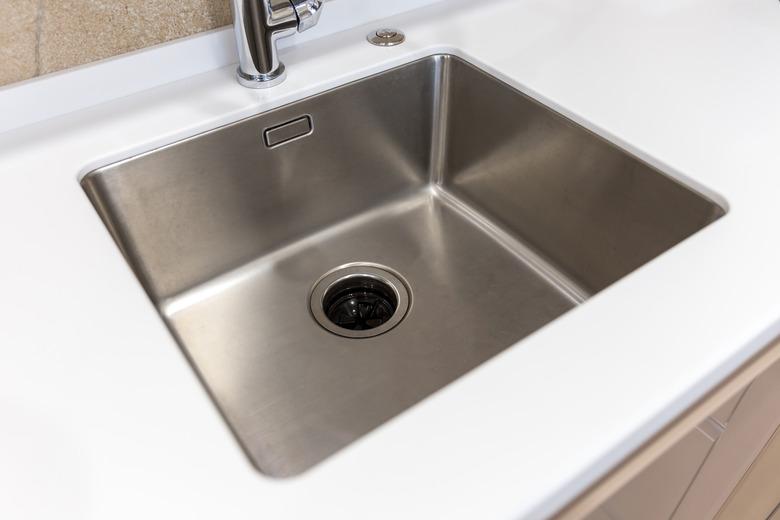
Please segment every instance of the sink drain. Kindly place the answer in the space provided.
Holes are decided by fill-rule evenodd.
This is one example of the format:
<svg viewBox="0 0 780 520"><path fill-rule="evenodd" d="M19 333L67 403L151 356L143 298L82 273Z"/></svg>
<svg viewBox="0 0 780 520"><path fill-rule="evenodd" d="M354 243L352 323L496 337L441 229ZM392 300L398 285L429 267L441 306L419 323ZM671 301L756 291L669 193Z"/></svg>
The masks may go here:
<svg viewBox="0 0 780 520"><path fill-rule="evenodd" d="M398 274L383 266L365 263L354 263L338 268L327 273L315 284L310 297L310 309L315 320L325 329L340 336L350 338L366 338L378 336L390 330L399 324L407 314L410 304L409 288Z"/></svg>

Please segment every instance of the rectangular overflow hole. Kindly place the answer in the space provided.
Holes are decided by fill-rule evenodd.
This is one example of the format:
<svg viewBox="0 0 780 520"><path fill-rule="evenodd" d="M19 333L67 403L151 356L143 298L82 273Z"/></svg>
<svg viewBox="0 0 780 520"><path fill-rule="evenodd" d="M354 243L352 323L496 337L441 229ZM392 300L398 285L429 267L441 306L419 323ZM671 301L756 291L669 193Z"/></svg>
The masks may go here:
<svg viewBox="0 0 780 520"><path fill-rule="evenodd" d="M301 117L274 127L269 128L264 131L264 140L267 147L272 148L279 146L298 138L303 137L312 133L313 129L312 119L308 114Z"/></svg>

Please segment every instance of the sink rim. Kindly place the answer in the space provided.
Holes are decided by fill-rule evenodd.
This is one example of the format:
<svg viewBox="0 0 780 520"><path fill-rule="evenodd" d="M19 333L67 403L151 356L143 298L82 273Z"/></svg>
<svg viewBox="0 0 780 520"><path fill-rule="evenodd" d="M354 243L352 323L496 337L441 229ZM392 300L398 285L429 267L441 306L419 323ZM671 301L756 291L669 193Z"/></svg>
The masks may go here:
<svg viewBox="0 0 780 520"><path fill-rule="evenodd" d="M364 78L355 82L351 82L331 90L326 91L320 94L306 98L304 100L280 107L278 110L286 109L299 103L316 98L322 95L326 95L332 92L340 90L343 88L369 80L375 77L380 77L399 69L404 68L419 62L427 62L433 58L442 58L446 59L458 57L451 55L438 55L438 54L399 66L397 68ZM688 186L680 182L675 178L660 170L647 164L623 148L612 143L591 132L592 135L612 146L620 149L621 153L632 158L641 163L646 165L656 173L662 176L666 179L682 185L686 189L696 193L700 197L707 200L711 203L717 205L713 201L697 191L693 190ZM264 113L257 116L253 116L228 125L216 128L189 138L146 153L141 156L153 155L154 152L178 146L183 143L193 141L206 135L214 134L218 133L226 128L237 126L246 121L264 117L269 113ZM555 110L538 102L497 78L493 76L487 75L489 80L493 80L512 90L515 95L519 94L525 100L529 100L533 103L541 107L541 109L563 118L576 125L578 130L584 130L589 133L589 130L576 122L572 121ZM105 169L140 158L140 156L136 156L96 170L92 171L93 177L103 173ZM440 195L447 192L443 188L437 191L437 185L432 185L429 180L424 189L430 189ZM162 313L164 308L170 310L167 306L166 299L159 300L160 312ZM184 340L177 335L177 339L184 350L186 351L187 347ZM504 348L508 348L516 345L521 342L523 337L515 340ZM480 69L475 67L469 62L461 60L466 65L480 72L485 73ZM82 184L87 181L88 174L82 180ZM204 378L204 384L209 387L208 383ZM203 285L202 282L194 287L199 287ZM198 370L198 365L193 363L196 370ZM494 226L498 231L501 228ZM228 424L232 424L228 418ZM325 227L326 231L331 228ZM480 364L487 360L483 359ZM468 204L464 205L468 208ZM174 299L177 297L174 294ZM253 460L250 454L250 459Z"/></svg>

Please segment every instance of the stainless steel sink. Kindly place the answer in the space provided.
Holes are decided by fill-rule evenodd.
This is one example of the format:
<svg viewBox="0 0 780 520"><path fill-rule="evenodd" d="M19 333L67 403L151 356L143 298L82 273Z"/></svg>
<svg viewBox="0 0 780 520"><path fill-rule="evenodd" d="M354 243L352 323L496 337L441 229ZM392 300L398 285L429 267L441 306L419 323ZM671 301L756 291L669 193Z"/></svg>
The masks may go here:
<svg viewBox="0 0 780 520"><path fill-rule="evenodd" d="M456 57L434 56L89 173L81 183L119 246L253 463L268 476L288 476L300 473L579 304L725 214L717 204Z"/></svg>

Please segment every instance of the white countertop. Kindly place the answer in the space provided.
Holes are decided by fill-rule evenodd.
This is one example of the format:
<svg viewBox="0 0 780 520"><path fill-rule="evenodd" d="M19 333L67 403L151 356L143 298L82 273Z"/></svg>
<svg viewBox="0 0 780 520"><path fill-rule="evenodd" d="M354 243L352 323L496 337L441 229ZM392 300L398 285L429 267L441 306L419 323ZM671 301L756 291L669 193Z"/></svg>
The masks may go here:
<svg viewBox="0 0 780 520"><path fill-rule="evenodd" d="M1 134L0 255L0 518L509 518L541 518L563 505L780 333L780 4L770 0L586 0L451 0L392 18L387 24L406 30L408 43L389 50L365 44L366 25L284 50L290 79L270 91L250 91L235 84L231 66ZM267 479L251 467L76 181L90 169L438 51L456 53L700 189L730 209L724 218L300 477L284 480Z"/></svg>

